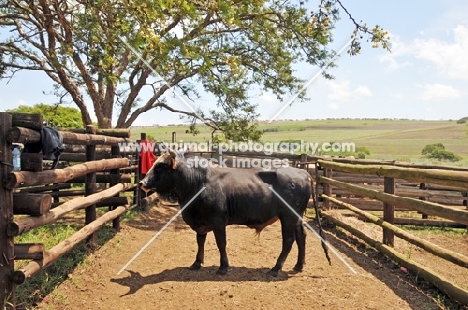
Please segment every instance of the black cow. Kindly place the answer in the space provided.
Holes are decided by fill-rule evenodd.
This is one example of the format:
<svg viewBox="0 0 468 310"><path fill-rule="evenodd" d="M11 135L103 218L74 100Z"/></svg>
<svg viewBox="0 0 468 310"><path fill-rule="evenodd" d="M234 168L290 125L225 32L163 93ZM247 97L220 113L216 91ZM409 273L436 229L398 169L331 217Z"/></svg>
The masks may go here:
<svg viewBox="0 0 468 310"><path fill-rule="evenodd" d="M182 207L189 201L205 186L206 188L182 212L183 219L197 234L198 250L195 261L189 269L198 270L204 262L204 245L207 233L213 230L220 255L220 266L217 274L222 275L226 274L229 266L226 250L226 225L241 224L255 229L259 233L264 227L273 223L279 219L281 223L282 233L282 250L275 265L268 273L275 277L281 269L290 251L295 240L298 247L298 258L294 270L302 271L305 260L305 251L306 233L301 221L271 190L270 186L302 217L311 195L311 177L306 171L290 167L281 168L270 171L264 171L260 169L240 169L209 166L205 168L188 165L186 159L172 151L164 153L159 157L145 177L140 183L141 188L145 190L151 189L163 195L175 194Z"/></svg>

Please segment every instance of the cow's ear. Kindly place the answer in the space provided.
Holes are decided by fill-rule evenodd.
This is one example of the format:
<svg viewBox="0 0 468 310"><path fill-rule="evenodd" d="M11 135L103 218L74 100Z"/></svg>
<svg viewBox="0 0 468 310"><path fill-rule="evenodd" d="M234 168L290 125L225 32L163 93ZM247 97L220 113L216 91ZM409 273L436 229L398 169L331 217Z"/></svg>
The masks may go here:
<svg viewBox="0 0 468 310"><path fill-rule="evenodd" d="M174 171L175 170L177 169L177 163L175 158L171 157L171 167Z"/></svg>

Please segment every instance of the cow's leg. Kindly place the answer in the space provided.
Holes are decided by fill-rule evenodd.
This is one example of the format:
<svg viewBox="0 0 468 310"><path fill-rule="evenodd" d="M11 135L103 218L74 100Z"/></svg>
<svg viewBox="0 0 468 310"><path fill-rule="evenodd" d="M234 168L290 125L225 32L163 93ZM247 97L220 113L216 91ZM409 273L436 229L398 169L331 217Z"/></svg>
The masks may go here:
<svg viewBox="0 0 468 310"><path fill-rule="evenodd" d="M198 250L196 255L196 259L194 263L188 268L191 270L199 270L204 262L204 246L206 238L206 233L204 234L197 233L196 239L197 239Z"/></svg>
<svg viewBox="0 0 468 310"><path fill-rule="evenodd" d="M216 274L220 275L224 275L227 273L229 265L226 249L226 226L224 225L218 225L218 226L214 228L213 233L214 231L215 238L220 254L220 266Z"/></svg>
<svg viewBox="0 0 468 310"><path fill-rule="evenodd" d="M298 272L302 271L303 267L305 263L305 252L306 236L306 232L303 225L301 220L298 220L298 223L296 224L295 233L295 237L298 248L298 259L296 264L294 268L293 269Z"/></svg>
<svg viewBox="0 0 468 310"><path fill-rule="evenodd" d="M276 265L267 273L270 275L276 277L281 269L288 255L291 250L295 237L295 224L297 220L289 217L285 218L281 218L282 236L282 250L277 260Z"/></svg>

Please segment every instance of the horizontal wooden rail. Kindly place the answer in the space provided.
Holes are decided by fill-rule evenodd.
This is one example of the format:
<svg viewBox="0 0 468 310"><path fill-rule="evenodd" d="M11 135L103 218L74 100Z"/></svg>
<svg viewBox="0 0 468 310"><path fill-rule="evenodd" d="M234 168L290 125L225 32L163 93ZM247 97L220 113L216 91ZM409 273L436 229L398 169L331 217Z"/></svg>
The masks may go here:
<svg viewBox="0 0 468 310"><path fill-rule="evenodd" d="M438 169L422 170L422 169L398 167L387 165L368 165L346 164L322 160L317 161L322 167L352 173L357 173L367 175L375 175L383 177L389 177L408 180L412 181L432 183L457 187L461 188L462 190L466 190L468 186L468 172L464 171L451 171Z"/></svg>
<svg viewBox="0 0 468 310"><path fill-rule="evenodd" d="M130 129L113 128L107 129L98 129L100 128L96 129L96 134L101 135L116 137L125 138L130 138ZM85 134L87 129L83 128L60 128L58 129L62 132L70 132L74 133Z"/></svg>
<svg viewBox="0 0 468 310"><path fill-rule="evenodd" d="M349 204L340 201L334 198L323 195L322 196L323 199L327 199L335 204L345 208L354 212L362 216L367 220L388 230L393 232L396 236L409 242L412 244L416 245L430 253L447 260L453 263L463 267L468 268L468 257L440 247L430 242L426 241L403 230L389 223L384 221L378 217L371 214L367 212L361 210Z"/></svg>
<svg viewBox="0 0 468 310"><path fill-rule="evenodd" d="M332 185L342 189L346 189L355 194L379 200L385 203L392 204L396 206L407 208L414 211L418 211L427 214L441 217L460 223L468 225L468 211L461 210L450 208L440 204L424 201L418 199L405 197L399 197L395 195L385 193L355 185L349 184L331 179L326 177L319 177L320 182Z"/></svg>
<svg viewBox="0 0 468 310"><path fill-rule="evenodd" d="M20 219L7 225L7 234L10 236L16 236L26 232L32 229L55 221L67 213L74 210L81 209L101 201L109 197L111 197L123 191L129 187L129 184L125 183L119 183L101 192L84 197L80 197L66 202L48 212L42 216L38 217L28 217Z"/></svg>
<svg viewBox="0 0 468 310"><path fill-rule="evenodd" d="M62 241L48 251L44 253L44 256L42 260L34 260L24 267L14 272L11 277L12 281L17 284L21 284L25 282L25 280L31 277L42 269L47 267L57 260L61 256L73 249L76 244L82 241L100 228L106 223L118 217L124 213L136 207L136 204L129 206L119 206L115 209L107 212L101 217L82 228L67 239Z"/></svg>
<svg viewBox="0 0 468 310"><path fill-rule="evenodd" d="M44 245L39 243L22 243L20 244L14 244L14 248L15 260L34 259L43 259L44 249Z"/></svg>
<svg viewBox="0 0 468 310"><path fill-rule="evenodd" d="M330 161L355 165L389 165L396 167L400 167L422 169L438 169L458 171L468 171L468 168L464 167L460 167L441 165L431 165L414 163L402 162L391 160L360 159L346 158L320 156L311 156L311 158L316 158L316 160L321 160Z"/></svg>
<svg viewBox="0 0 468 310"><path fill-rule="evenodd" d="M22 171L9 173L8 178L4 182L4 186L9 189L12 189L19 186L30 186L54 183L63 183L76 177L84 175L88 173L113 169L126 167L129 163L128 158L114 158L104 160L92 161L68 167L62 169L48 170L36 172L32 172Z"/></svg>
<svg viewBox="0 0 468 310"><path fill-rule="evenodd" d="M131 181L131 175L129 174L97 174L96 177L96 183L130 183ZM78 176L66 182L69 183L85 183L86 181L86 176Z"/></svg>
<svg viewBox="0 0 468 310"><path fill-rule="evenodd" d="M113 137L111 136L87 134L83 133L76 133L65 131L59 131L63 139L63 143L68 144L91 145L115 145L119 143L124 143L128 142L128 138ZM41 137L40 132L32 129L21 127L12 127L7 134L7 138L9 142L16 143L31 143L40 141Z"/></svg>
<svg viewBox="0 0 468 310"><path fill-rule="evenodd" d="M125 138L114 137L102 135L86 134L82 134L70 132L62 131L61 134L63 139L63 143L71 144L92 145L115 145L121 143L125 143L130 142Z"/></svg>
<svg viewBox="0 0 468 310"><path fill-rule="evenodd" d="M406 268L430 282L440 290L449 296L465 305L468 304L468 291L467 291L452 283L428 268L410 259L406 258L403 254L399 253L392 248L372 238L371 238L361 231L335 218L330 214L326 212L322 212L323 217L334 224L347 230L352 234L378 250Z"/></svg>

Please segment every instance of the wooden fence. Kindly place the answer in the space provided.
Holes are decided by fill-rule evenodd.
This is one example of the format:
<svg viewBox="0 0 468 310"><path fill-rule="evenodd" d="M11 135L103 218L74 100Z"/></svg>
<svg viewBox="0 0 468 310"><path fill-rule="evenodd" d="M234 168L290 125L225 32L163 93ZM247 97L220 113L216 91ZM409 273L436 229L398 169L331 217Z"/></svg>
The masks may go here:
<svg viewBox="0 0 468 310"><path fill-rule="evenodd" d="M137 205L145 206L158 199L156 194L145 197L130 181L132 173L135 185L142 176L138 168L138 157L133 154L119 154L116 143L127 142L128 136L119 130L96 132L91 126L85 130L61 131L67 146L61 160L77 163L73 166L65 165L55 170L42 170L42 157L31 153L23 157L23 164L27 171L11 172L11 142L30 143L37 140L42 120L29 119L23 115L0 113L0 176L4 184L0 188L0 249L2 253L0 260L0 301L14 301L14 286L21 283L71 249L77 242L87 239L90 246L95 245L94 232L105 223L112 220L115 228L119 227L118 216ZM389 161L358 160L352 159L278 153L273 153L267 156L260 152L225 152L221 155L215 150L196 155L212 158L231 166L241 157L264 159L287 159L291 165L307 169L316 181L316 192L320 197L323 216L329 221L343 228L425 279L456 300L468 305L468 292L427 268L407 258L393 249L394 236L404 239L428 252L468 269L468 257L440 247L401 229L395 225L438 225L467 228L468 222L467 200L468 180L468 169L442 166L429 166ZM53 222L68 212L86 207L85 226L68 239L58 244L46 252L40 244L14 244L14 237L41 225ZM350 210L366 221L383 227L382 240L375 240L337 218L329 211L333 206L340 209ZM395 216L399 211L418 211L421 215L420 219ZM33 259L27 266L15 271L13 261L20 259ZM133 202L129 204L117 195L124 191L134 191ZM97 220L95 209L100 206L110 206L109 211ZM86 183L85 190L71 190L70 183ZM97 188L96 184L101 182L112 185L105 188ZM367 211L383 211L382 218L372 214ZM59 199L74 196L80 196L64 202ZM16 214L30 214L24 218L15 218ZM428 215L438 216L438 220L428 219ZM142 133L141 140L146 138Z"/></svg>
<svg viewBox="0 0 468 310"><path fill-rule="evenodd" d="M364 160L292 154L274 153L267 156L260 152L224 152L223 157L229 167L239 157L288 159L291 165L307 169L316 181L316 192L320 196L322 214L328 221L343 228L431 283L449 296L466 305L468 304L468 292L426 267L411 260L393 248L394 235L432 254L464 268L468 268L468 257L464 255L443 248L433 243L418 237L396 226L405 225L442 226L464 228L468 226L467 194L468 188L468 168L422 165L390 161ZM375 240L359 230L337 218L330 210L335 208L349 210L357 214L360 218L383 228L382 240ZM394 215L403 211L417 211L422 218L409 218ZM383 211L382 218L374 215L368 211ZM435 216L439 219L428 219L428 215Z"/></svg>
<svg viewBox="0 0 468 310"><path fill-rule="evenodd" d="M89 125L86 129L68 130L60 130L65 147L57 168L53 170L42 168L47 165L43 161L41 153L22 153L22 171L12 172L12 143L33 143L41 140L42 119L41 115L27 114L12 114L0 112L0 178L3 184L0 188L0 262L0 306L15 308L15 286L22 283L72 249L78 242L86 240L88 247L95 248L97 244L96 231L106 223L112 221L113 228L118 229L120 225L119 216L137 206L140 198L135 183L138 182L138 155L133 153L129 154L120 154L119 143L127 142L130 134L129 130L98 130ZM45 252L43 244L14 244L14 238L32 229L58 220L68 213L80 209L85 209L85 225L70 237ZM31 260L28 264L18 270L14 270L15 260ZM95 210L99 207L107 207L108 211L98 218ZM84 189L71 189L71 184L84 183ZM135 194L126 197L119 194L129 191Z"/></svg>

